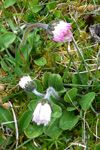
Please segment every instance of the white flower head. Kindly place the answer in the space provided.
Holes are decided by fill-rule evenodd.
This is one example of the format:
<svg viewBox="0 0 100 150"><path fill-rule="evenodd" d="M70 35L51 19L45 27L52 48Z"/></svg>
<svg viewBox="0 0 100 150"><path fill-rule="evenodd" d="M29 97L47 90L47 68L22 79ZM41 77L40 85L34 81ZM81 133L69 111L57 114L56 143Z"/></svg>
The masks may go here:
<svg viewBox="0 0 100 150"><path fill-rule="evenodd" d="M27 76L23 76L20 80L19 82L19 86L27 92L32 92L35 88L36 90L36 86L35 82L31 79L29 75Z"/></svg>
<svg viewBox="0 0 100 150"><path fill-rule="evenodd" d="M49 122L51 118L51 114L52 110L50 105L49 104L45 102L46 103L39 102L36 107L34 112L33 113L33 117L32 121L36 122L38 124L36 125L44 124L45 127Z"/></svg>
<svg viewBox="0 0 100 150"><path fill-rule="evenodd" d="M24 89L26 84L31 81L32 81L32 80L29 75L28 76L24 76L20 79L19 84L20 87Z"/></svg>

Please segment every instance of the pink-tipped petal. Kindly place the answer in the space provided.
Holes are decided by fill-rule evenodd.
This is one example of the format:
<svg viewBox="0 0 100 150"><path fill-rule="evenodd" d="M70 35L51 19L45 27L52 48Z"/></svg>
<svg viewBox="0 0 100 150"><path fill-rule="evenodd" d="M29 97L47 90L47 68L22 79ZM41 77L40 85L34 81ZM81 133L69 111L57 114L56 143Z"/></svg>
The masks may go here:
<svg viewBox="0 0 100 150"><path fill-rule="evenodd" d="M63 42L63 43L67 41L71 41L72 36L72 32L70 31L71 27L71 24L69 23L63 22L65 21L60 21L59 24L58 23L56 27L55 25L55 29L56 30L52 31L53 35L53 40L57 42Z"/></svg>

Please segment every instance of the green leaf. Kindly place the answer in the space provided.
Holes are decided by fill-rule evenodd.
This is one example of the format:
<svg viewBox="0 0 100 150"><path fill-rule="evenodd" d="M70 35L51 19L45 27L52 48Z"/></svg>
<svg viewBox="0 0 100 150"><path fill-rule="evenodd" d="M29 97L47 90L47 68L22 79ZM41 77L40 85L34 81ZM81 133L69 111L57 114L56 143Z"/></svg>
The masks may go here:
<svg viewBox="0 0 100 150"><path fill-rule="evenodd" d="M61 116L62 112L61 106L60 108L58 105L57 105L53 103L52 104L53 110L52 117L59 118Z"/></svg>
<svg viewBox="0 0 100 150"><path fill-rule="evenodd" d="M93 92L91 92L83 96L80 100L80 102L79 102L83 110L87 110L94 99L95 97L95 93Z"/></svg>
<svg viewBox="0 0 100 150"><path fill-rule="evenodd" d="M56 10L55 12L54 10L54 15L56 19L57 19L61 18L62 12L58 10Z"/></svg>
<svg viewBox="0 0 100 150"><path fill-rule="evenodd" d="M26 144L25 146L27 149L25 150L37 150L37 148L32 144L34 143L28 143L30 144Z"/></svg>
<svg viewBox="0 0 100 150"><path fill-rule="evenodd" d="M42 78L42 83L45 89L47 89L49 85L48 84L49 77L51 74L52 73L48 72L44 74Z"/></svg>
<svg viewBox="0 0 100 150"><path fill-rule="evenodd" d="M26 129L32 119L33 113L33 111L28 110L24 112L20 118L18 123L21 130L22 130Z"/></svg>
<svg viewBox="0 0 100 150"><path fill-rule="evenodd" d="M6 21L8 22L10 27L13 32L14 32L15 28L13 23L11 19L10 18Z"/></svg>
<svg viewBox="0 0 100 150"><path fill-rule="evenodd" d="M26 58L26 54L25 56L23 52L22 50L22 48L20 53L20 51L16 50L15 53L16 58L15 56L15 63L16 61L15 66L20 64L21 66L23 64L23 60L21 54L22 52L22 54L24 57L25 58ZM27 50L27 48L26 50L24 46L23 45L25 53Z"/></svg>
<svg viewBox="0 0 100 150"><path fill-rule="evenodd" d="M62 132L62 130L63 129L59 128L59 119L55 119L57 120L51 120L51 124L50 122L49 126L44 126L44 129L43 127L45 134L54 139L57 139Z"/></svg>
<svg viewBox="0 0 100 150"><path fill-rule="evenodd" d="M30 4L29 2L30 6L38 5L38 0L33 0L35 1L31 1Z"/></svg>
<svg viewBox="0 0 100 150"><path fill-rule="evenodd" d="M100 150L100 142L98 143L97 143L94 150Z"/></svg>
<svg viewBox="0 0 100 150"><path fill-rule="evenodd" d="M23 56L26 60L29 59L29 54L30 54L30 48L27 43L25 45L20 48L20 51L18 51L18 55L19 55L19 63L21 63L22 65L23 59L22 59L21 53L22 53ZM20 52L21 51L21 52Z"/></svg>
<svg viewBox="0 0 100 150"><path fill-rule="evenodd" d="M66 69L62 77L62 81L63 80L67 77L67 73L71 64L73 57L74 53L71 57Z"/></svg>
<svg viewBox="0 0 100 150"><path fill-rule="evenodd" d="M11 68L8 68L8 67L4 60L2 58L1 62L1 66L5 71L9 71L7 70Z"/></svg>
<svg viewBox="0 0 100 150"><path fill-rule="evenodd" d="M28 104L28 108L33 111L34 111L36 106L38 102L37 100L33 100L29 102L31 103Z"/></svg>
<svg viewBox="0 0 100 150"><path fill-rule="evenodd" d="M55 9L57 5L57 2L49 2L47 6L49 10Z"/></svg>
<svg viewBox="0 0 100 150"><path fill-rule="evenodd" d="M2 123L6 123L12 121L14 121L14 120L11 113L8 109L6 109L2 106L0 106L0 119ZM15 128L14 122L13 123L5 124L3 125L5 126L12 129L16 129Z"/></svg>
<svg viewBox="0 0 100 150"><path fill-rule="evenodd" d="M38 5L38 0L34 0L34 1L29 2L29 4L31 8L32 12L36 13L40 11L43 7L44 6Z"/></svg>
<svg viewBox="0 0 100 150"><path fill-rule="evenodd" d="M67 111L72 111L78 109L75 107L67 107Z"/></svg>
<svg viewBox="0 0 100 150"><path fill-rule="evenodd" d="M43 57L40 58L36 60L34 60L34 63L39 66L42 66L46 64L46 59Z"/></svg>
<svg viewBox="0 0 100 150"><path fill-rule="evenodd" d="M4 142L5 140L1 135L0 137L0 144L1 146Z"/></svg>
<svg viewBox="0 0 100 150"><path fill-rule="evenodd" d="M6 28L4 26L0 25L0 33L4 33L7 32Z"/></svg>
<svg viewBox="0 0 100 150"><path fill-rule="evenodd" d="M71 97L72 102L74 100L77 94L77 88L73 88L67 92L64 97L64 100L69 103L71 102L70 99ZM70 98L69 99L69 97L70 97Z"/></svg>
<svg viewBox="0 0 100 150"><path fill-rule="evenodd" d="M13 41L15 40L16 37L16 35L13 33L12 32L8 32L3 34L3 35L2 34L0 39L2 43L2 45L0 46L2 48L2 50L4 50L4 46L7 48L9 46L9 44L13 43ZM5 45L3 46L3 45Z"/></svg>
<svg viewBox="0 0 100 150"><path fill-rule="evenodd" d="M36 43L40 41L40 35L39 35L36 33L40 30L39 29L35 29L35 32L31 32L28 37L28 40L29 44L31 47L36 44ZM33 35L34 35L34 36L33 37ZM34 41L34 44L33 43Z"/></svg>
<svg viewBox="0 0 100 150"><path fill-rule="evenodd" d="M41 93L43 93L43 88L41 84L38 80L34 80L37 86L37 91Z"/></svg>
<svg viewBox="0 0 100 150"><path fill-rule="evenodd" d="M34 125L29 125L25 130L25 135L29 138L35 138L42 134L43 132L43 125L39 125L39 126L35 123L32 124Z"/></svg>
<svg viewBox="0 0 100 150"><path fill-rule="evenodd" d="M64 89L63 86L63 84L61 76L58 74L51 74L49 77L48 81L48 85L49 87L53 87L56 91L60 91Z"/></svg>
<svg viewBox="0 0 100 150"><path fill-rule="evenodd" d="M70 130L73 128L78 121L79 119L79 117L75 115L73 111L71 112L65 112L67 111L63 112L63 113L60 119L59 126L61 129L65 130L69 129Z"/></svg>
<svg viewBox="0 0 100 150"><path fill-rule="evenodd" d="M31 7L32 9L31 8L32 12L36 13L40 11L43 7L44 6L35 6Z"/></svg>
<svg viewBox="0 0 100 150"><path fill-rule="evenodd" d="M44 88L53 87L56 91L60 91L64 89L62 79L60 75L58 74L52 74L48 72L49 73L45 73L42 79L42 81Z"/></svg>
<svg viewBox="0 0 100 150"><path fill-rule="evenodd" d="M5 8L7 8L15 3L17 0L5 0L4 5Z"/></svg>
<svg viewBox="0 0 100 150"><path fill-rule="evenodd" d="M86 73L81 73L83 74L78 75L80 74L75 74L73 75L73 79L72 80L73 84L84 84L82 83L87 84L88 80L88 74Z"/></svg>

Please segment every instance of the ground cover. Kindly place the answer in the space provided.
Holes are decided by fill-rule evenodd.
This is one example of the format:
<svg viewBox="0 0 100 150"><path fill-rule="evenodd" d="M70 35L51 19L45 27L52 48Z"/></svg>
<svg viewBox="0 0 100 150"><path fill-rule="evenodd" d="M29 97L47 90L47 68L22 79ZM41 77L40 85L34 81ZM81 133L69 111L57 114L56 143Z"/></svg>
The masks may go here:
<svg viewBox="0 0 100 150"><path fill-rule="evenodd" d="M100 101L100 23L100 1L94 0L81 1L81 0L72 1L60 0L50 1L42 0L2 0L0 3L0 149L11 150L56 150L99 150L100 144ZM60 21L65 21L61 23L63 27L59 27L56 33L53 33L54 29L56 28ZM67 31L65 34L64 26L67 22ZM60 36L58 39L59 28L63 28L61 30ZM54 38L54 34L58 35ZM36 111L35 111L37 107L38 114ZM67 39L65 43L65 38Z"/></svg>

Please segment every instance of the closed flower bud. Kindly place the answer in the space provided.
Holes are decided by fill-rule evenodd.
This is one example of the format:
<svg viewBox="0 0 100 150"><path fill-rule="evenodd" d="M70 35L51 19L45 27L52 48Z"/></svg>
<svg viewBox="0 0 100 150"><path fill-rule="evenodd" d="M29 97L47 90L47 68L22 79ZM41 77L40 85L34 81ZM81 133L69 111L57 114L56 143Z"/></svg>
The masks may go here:
<svg viewBox="0 0 100 150"><path fill-rule="evenodd" d="M8 103L4 103L2 106L7 109L11 108L10 107L10 104Z"/></svg>
<svg viewBox="0 0 100 150"><path fill-rule="evenodd" d="M34 81L31 79L29 75L27 76L23 76L19 82L19 86L25 90L27 92L32 92L35 88L36 90L36 85Z"/></svg>
<svg viewBox="0 0 100 150"><path fill-rule="evenodd" d="M71 27L71 24L63 21L64 20L55 20L53 21L48 24L47 33L50 39L51 37L53 41L54 40L56 42L61 42L65 43L67 41L71 41L72 37L72 32L70 31Z"/></svg>
<svg viewBox="0 0 100 150"><path fill-rule="evenodd" d="M33 113L33 117L32 121L36 122L38 124L36 125L44 124L45 127L49 122L51 118L51 114L52 110L51 107L47 102L43 101L41 102L39 102L36 107L34 112Z"/></svg>

